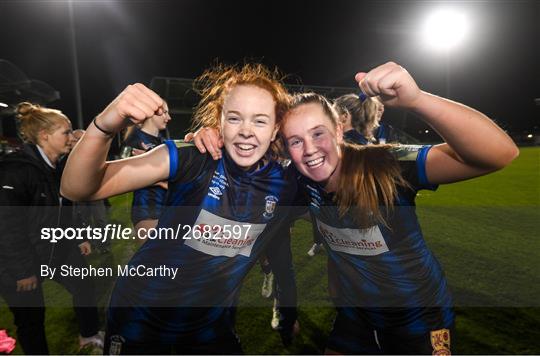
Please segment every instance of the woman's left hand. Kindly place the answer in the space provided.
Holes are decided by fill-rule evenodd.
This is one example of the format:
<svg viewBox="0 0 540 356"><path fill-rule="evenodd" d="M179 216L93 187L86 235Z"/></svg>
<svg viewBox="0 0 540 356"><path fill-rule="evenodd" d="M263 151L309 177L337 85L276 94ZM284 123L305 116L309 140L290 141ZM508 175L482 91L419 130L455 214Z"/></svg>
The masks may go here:
<svg viewBox="0 0 540 356"><path fill-rule="evenodd" d="M363 93L370 97L375 96L379 96L383 104L394 107L402 107L408 109L414 108L416 101L420 98L422 93L411 75L401 66L393 62L388 62L373 69L366 73L361 71L355 75L355 79L359 84L359 86Z"/></svg>

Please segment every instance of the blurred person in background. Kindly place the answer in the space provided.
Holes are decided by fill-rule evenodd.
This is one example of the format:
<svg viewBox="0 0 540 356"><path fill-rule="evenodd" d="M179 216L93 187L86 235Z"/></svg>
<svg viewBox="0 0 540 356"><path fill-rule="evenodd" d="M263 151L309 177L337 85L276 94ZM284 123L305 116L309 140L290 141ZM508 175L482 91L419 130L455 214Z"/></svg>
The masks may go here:
<svg viewBox="0 0 540 356"><path fill-rule="evenodd" d="M160 182L156 184L133 192L133 197L131 215L131 219L136 231L136 236L145 237L148 230L157 226L158 220L163 210L167 193L167 182ZM121 150L122 154L122 158L138 155L147 152L165 142L160 132L166 129L167 125L171 118L168 112L168 107L165 101L163 111L159 114L155 114L138 126L134 125L127 128ZM141 242L146 241L143 239L137 239Z"/></svg>
<svg viewBox="0 0 540 356"><path fill-rule="evenodd" d="M107 209L105 199L101 200L81 202L74 203L74 218L78 225L82 227L90 226L93 228L104 229L108 222ZM108 239L104 241L93 240L92 246L98 251L102 253L109 253L111 241ZM73 131L74 140L72 142L72 147L74 147L84 134L86 130L78 129ZM62 171L67 159L67 154L62 161Z"/></svg>
<svg viewBox="0 0 540 356"><path fill-rule="evenodd" d="M381 122L382 116L385 110L384 105L380 100L378 96L372 97L368 97L364 95L351 94L341 96L334 100L334 107L338 113L340 121L343 127L344 135L344 139L349 142L363 145L377 143L382 144L392 142L398 142L397 137L392 126Z"/></svg>
<svg viewBox="0 0 540 356"><path fill-rule="evenodd" d="M91 252L90 244L86 241L77 246L75 240L63 240L55 244L41 238L40 234L43 227L61 227L72 226L72 210L63 208L63 199L59 193L61 173L60 159L71 150L74 138L70 121L61 111L42 107L25 102L18 105L17 110L20 135L26 143L21 151L4 156L0 161L0 259L0 294L6 301L14 317L14 322L17 327L17 337L25 353L30 354L48 354L49 350L45 336L45 312L40 265L55 267L63 264L79 267L87 266L83 256ZM63 277L57 272L53 280L63 285L72 295L74 307L79 324L80 337L79 342L81 348L86 346L99 348L103 347L103 340L98 331L99 321L95 298L94 286L91 279L82 279L78 277Z"/></svg>

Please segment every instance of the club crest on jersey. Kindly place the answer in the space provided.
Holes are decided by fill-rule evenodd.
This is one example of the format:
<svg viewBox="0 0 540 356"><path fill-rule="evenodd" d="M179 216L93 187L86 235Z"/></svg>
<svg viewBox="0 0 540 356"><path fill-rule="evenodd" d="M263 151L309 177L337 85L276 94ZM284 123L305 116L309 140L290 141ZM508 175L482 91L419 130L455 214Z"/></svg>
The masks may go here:
<svg viewBox="0 0 540 356"><path fill-rule="evenodd" d="M433 349L432 355L451 355L450 346L450 333L449 329L441 329L435 330L430 332L431 342Z"/></svg>
<svg viewBox="0 0 540 356"><path fill-rule="evenodd" d="M122 345L125 341L125 339L120 335L114 335L110 337L110 340L109 355L120 355L122 352Z"/></svg>
<svg viewBox="0 0 540 356"><path fill-rule="evenodd" d="M267 219L271 219L274 215L274 211L278 201L278 198L272 195L270 195L265 197L265 211L262 215Z"/></svg>

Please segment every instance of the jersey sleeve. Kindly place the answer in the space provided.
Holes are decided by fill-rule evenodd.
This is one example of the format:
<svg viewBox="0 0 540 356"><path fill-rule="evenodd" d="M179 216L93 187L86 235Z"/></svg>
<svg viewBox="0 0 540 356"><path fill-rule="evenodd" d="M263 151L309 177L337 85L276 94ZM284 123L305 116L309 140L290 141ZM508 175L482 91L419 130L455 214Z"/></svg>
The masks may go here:
<svg viewBox="0 0 540 356"><path fill-rule="evenodd" d="M434 146L430 145L401 145L396 147L395 153L402 169L403 178L408 182L413 190L416 191L424 189L431 190L437 190L438 185L430 183L427 178L426 167L426 163L428 152Z"/></svg>
<svg viewBox="0 0 540 356"><path fill-rule="evenodd" d="M190 144L188 145L184 144L179 147L177 145L173 140L166 140L164 143L168 149L169 157L169 173L168 182L186 182L195 179L200 173L205 164L208 159L208 155L200 153L196 147Z"/></svg>

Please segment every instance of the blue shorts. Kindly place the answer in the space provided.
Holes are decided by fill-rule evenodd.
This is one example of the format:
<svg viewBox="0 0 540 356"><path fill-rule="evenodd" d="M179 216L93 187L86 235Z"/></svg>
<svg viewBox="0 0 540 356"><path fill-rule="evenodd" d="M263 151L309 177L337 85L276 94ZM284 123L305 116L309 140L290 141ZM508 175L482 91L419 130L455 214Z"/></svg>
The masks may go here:
<svg viewBox="0 0 540 356"><path fill-rule="evenodd" d="M408 332L405 327L380 329L373 326L367 319L363 317L361 309L357 308L339 308L326 348L330 350L344 354L422 354L445 355L451 354L451 335L455 329L453 324L444 327L433 325L433 328L422 332ZM439 308L425 308L425 313L432 313L436 317L439 313Z"/></svg>
<svg viewBox="0 0 540 356"><path fill-rule="evenodd" d="M149 321L146 323L140 320L129 323L133 325L126 329L125 325L114 325L109 320L105 336L104 355L147 354L243 354L239 339L236 334L229 309L225 311L220 318L203 328L196 331L178 333L173 343L170 338L170 335L163 339L168 341L161 341L159 335L151 340L144 335L145 328L149 328L154 329ZM140 329L139 333L134 332L134 329ZM123 334L123 330L132 335ZM162 309L166 311L167 307ZM116 310L121 313L122 310Z"/></svg>

